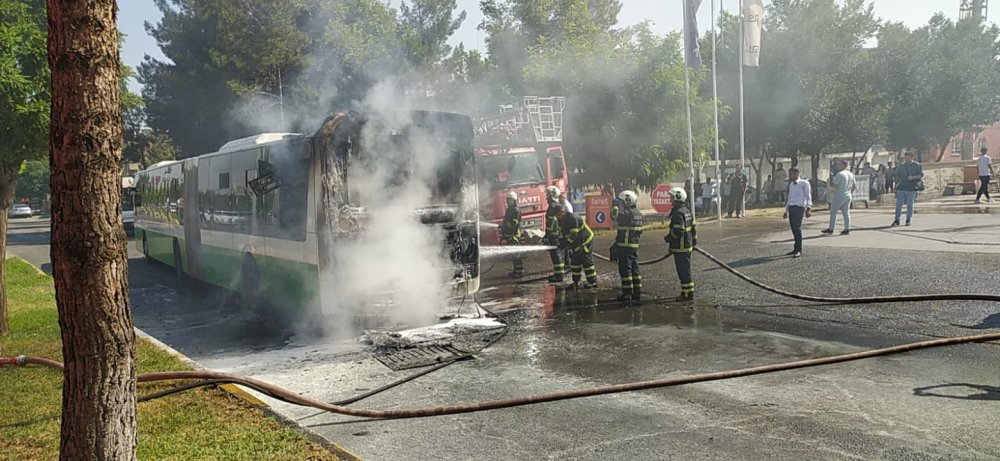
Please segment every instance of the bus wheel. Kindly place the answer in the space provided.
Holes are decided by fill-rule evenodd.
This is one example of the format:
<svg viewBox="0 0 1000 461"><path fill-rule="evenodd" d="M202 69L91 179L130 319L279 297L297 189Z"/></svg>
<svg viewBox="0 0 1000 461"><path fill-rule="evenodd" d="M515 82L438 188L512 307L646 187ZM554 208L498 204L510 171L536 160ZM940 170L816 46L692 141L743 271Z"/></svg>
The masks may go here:
<svg viewBox="0 0 1000 461"><path fill-rule="evenodd" d="M260 294L260 274L254 259L251 255L245 254L242 259L239 292L243 306L254 312L258 312L261 305Z"/></svg>
<svg viewBox="0 0 1000 461"><path fill-rule="evenodd" d="M146 262L150 262L152 261L149 255L148 244L146 237L146 233L143 233L142 238L142 249L143 257Z"/></svg>
<svg viewBox="0 0 1000 461"><path fill-rule="evenodd" d="M175 274L178 278L183 278L184 275L183 264L179 242L175 238L173 241L173 260L174 264Z"/></svg>

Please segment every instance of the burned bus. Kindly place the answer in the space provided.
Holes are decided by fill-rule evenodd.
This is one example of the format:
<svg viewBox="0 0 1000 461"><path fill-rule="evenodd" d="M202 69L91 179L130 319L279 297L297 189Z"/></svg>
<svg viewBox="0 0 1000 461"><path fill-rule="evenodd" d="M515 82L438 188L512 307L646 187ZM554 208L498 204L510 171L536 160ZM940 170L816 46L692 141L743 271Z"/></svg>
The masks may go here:
<svg viewBox="0 0 1000 461"><path fill-rule="evenodd" d="M424 111L409 111L373 116L351 112L332 115L313 136L283 133L263 134L228 142L217 152L154 166L137 174L137 187L143 199L136 213L136 244L146 257L172 266L178 274L236 291L254 306L298 310L322 305L324 296L338 296L321 286L329 275L335 279L352 271L351 262L337 250L364 238L371 220L378 218L383 202L406 198L407 213L395 219L402 229L432 229L434 253L443 263L433 265L450 294L459 297L479 290L478 208L472 122L464 115ZM407 186L419 182L419 194Z"/></svg>

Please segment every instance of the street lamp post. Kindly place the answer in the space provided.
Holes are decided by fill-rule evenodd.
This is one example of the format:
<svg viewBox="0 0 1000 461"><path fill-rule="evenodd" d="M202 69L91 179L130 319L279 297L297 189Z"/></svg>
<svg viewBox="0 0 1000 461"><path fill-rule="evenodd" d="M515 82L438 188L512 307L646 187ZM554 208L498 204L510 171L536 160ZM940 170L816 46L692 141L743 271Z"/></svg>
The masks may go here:
<svg viewBox="0 0 1000 461"><path fill-rule="evenodd" d="M282 131L286 129L285 117L283 103L283 85L281 77L281 72L279 68L277 72L278 76L278 95L267 92L258 89L258 94L270 97L276 99L279 106L280 113L281 127Z"/></svg>

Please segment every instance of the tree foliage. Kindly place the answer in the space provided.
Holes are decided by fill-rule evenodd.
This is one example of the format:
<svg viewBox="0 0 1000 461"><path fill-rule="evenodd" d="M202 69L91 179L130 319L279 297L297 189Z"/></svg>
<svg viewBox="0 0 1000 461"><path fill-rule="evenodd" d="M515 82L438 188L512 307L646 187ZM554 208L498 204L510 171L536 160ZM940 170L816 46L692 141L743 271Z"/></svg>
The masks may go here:
<svg viewBox="0 0 1000 461"><path fill-rule="evenodd" d="M45 2L41 0L0 0L0 164L5 172L11 169L16 173L22 161L42 157L46 152L49 106L49 70L46 60L46 29Z"/></svg>

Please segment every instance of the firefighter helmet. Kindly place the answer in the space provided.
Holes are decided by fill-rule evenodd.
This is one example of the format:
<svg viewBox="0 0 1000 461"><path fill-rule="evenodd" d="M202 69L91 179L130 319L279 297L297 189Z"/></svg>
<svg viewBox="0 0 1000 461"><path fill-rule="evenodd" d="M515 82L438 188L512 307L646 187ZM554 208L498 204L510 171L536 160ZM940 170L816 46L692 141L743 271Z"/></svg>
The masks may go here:
<svg viewBox="0 0 1000 461"><path fill-rule="evenodd" d="M549 186L547 187L546 188L546 194L549 199L554 200L552 201L558 200L560 193L561 193L558 187L554 186Z"/></svg>
<svg viewBox="0 0 1000 461"><path fill-rule="evenodd" d="M517 193L513 191L512 191L507 195L506 199L508 203L517 204L518 198Z"/></svg>
<svg viewBox="0 0 1000 461"><path fill-rule="evenodd" d="M687 192L682 188L677 188L675 189L671 189L669 193L673 199L678 202L686 202L687 198Z"/></svg>
<svg viewBox="0 0 1000 461"><path fill-rule="evenodd" d="M626 205L635 205L637 200L637 195L634 191L626 190L619 194L619 199Z"/></svg>

